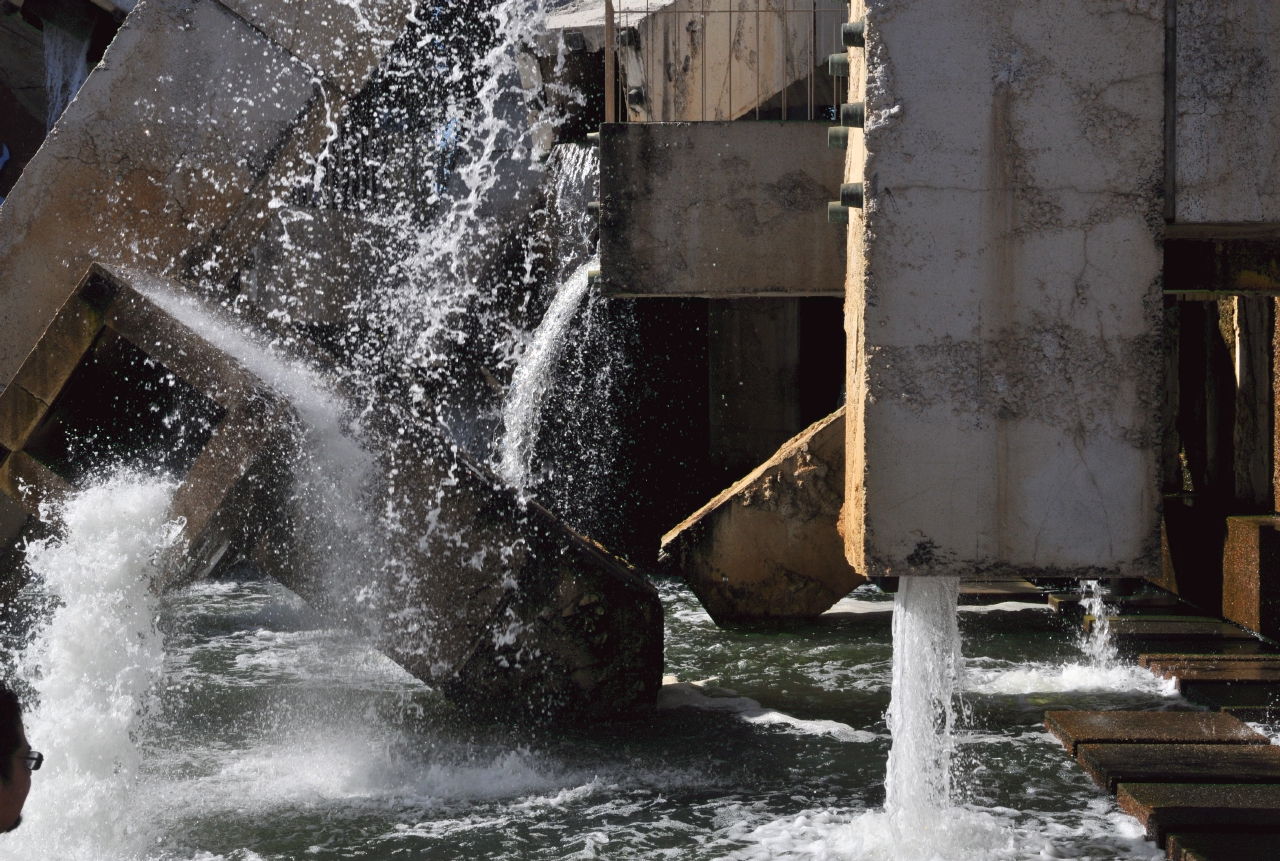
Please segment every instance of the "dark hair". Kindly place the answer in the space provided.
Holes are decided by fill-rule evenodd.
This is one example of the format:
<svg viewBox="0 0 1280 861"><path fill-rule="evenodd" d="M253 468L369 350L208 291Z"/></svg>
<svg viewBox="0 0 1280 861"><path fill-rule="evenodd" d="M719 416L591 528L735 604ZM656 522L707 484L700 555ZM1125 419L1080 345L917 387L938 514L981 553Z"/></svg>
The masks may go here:
<svg viewBox="0 0 1280 861"><path fill-rule="evenodd" d="M13 758L22 743L21 718L21 706L16 694L0 682L0 783L7 785L11 782L13 775Z"/></svg>

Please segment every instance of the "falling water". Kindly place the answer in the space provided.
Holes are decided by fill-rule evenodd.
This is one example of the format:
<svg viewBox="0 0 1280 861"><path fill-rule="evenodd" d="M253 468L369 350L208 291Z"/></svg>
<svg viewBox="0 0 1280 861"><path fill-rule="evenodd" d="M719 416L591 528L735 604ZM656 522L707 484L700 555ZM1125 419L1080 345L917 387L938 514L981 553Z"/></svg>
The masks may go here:
<svg viewBox="0 0 1280 861"><path fill-rule="evenodd" d="M896 844L907 846L931 846L938 838L934 829L946 820L945 813L951 802L951 762L954 744L955 699L963 666L957 616L959 578L927 577L903 577L894 601L892 693L887 718L893 741L887 764L885 805Z"/></svg>
<svg viewBox="0 0 1280 861"><path fill-rule="evenodd" d="M97 858L102 850L132 840L122 815L142 764L135 739L164 659L163 642L154 625L158 600L150 588L154 557L180 535L180 524L165 521L174 485L137 475L121 474L44 511L44 520L60 524L64 537L34 543L28 550L28 562L35 581L56 608L20 658L18 672L33 688L39 703L25 720L29 741L47 757L27 805L21 830L5 838L4 849L26 858Z"/></svg>
<svg viewBox="0 0 1280 861"><path fill-rule="evenodd" d="M1081 587L1083 594L1082 607L1085 613L1093 617L1093 622L1089 631L1083 635L1082 647L1091 664L1098 670L1109 670L1118 667L1118 651L1110 633L1110 628L1102 580L1081 581Z"/></svg>
<svg viewBox="0 0 1280 861"><path fill-rule="evenodd" d="M47 21L44 25L43 40L45 59L45 86L47 106L47 128L51 130L58 119L74 97L88 75L87 56L89 45L89 37L73 34Z"/></svg>
<svg viewBox="0 0 1280 861"><path fill-rule="evenodd" d="M500 445L499 474L516 487L525 488L529 485L530 471L543 408L563 342L576 312L590 286L588 271L598 265L596 259L581 265L559 288L513 376L509 393L503 407L504 436Z"/></svg>

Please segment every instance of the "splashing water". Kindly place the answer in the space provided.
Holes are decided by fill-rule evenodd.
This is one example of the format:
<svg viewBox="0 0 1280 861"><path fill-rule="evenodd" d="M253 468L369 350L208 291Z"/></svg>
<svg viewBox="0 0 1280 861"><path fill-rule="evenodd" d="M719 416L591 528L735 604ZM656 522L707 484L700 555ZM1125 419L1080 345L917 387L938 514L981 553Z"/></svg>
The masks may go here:
<svg viewBox="0 0 1280 861"><path fill-rule="evenodd" d="M27 549L31 574L57 604L53 615L20 657L18 671L33 687L39 702L25 720L29 742L48 757L24 811L24 825L4 842L14 858L99 858L102 850L134 839L124 824L131 820L123 816L142 761L135 742L151 690L164 664L163 640L153 627L158 600L150 588L154 556L180 538L180 524L165 519L175 485L125 472L44 511L44 520L60 523L66 536L34 543Z"/></svg>
<svg viewBox="0 0 1280 861"><path fill-rule="evenodd" d="M589 288L588 272L599 264L594 259L579 267L558 290L513 376L509 393L503 408L504 435L500 447L499 474L517 488L527 489L545 395L552 384L558 356L574 316Z"/></svg>
<svg viewBox="0 0 1280 861"><path fill-rule="evenodd" d="M1093 623L1088 633L1083 636L1081 645L1092 666L1099 670L1109 670L1118 666L1118 650L1111 636L1107 608L1104 600L1102 582L1098 580L1080 582L1083 595L1082 606L1085 613L1093 616Z"/></svg>
<svg viewBox="0 0 1280 861"><path fill-rule="evenodd" d="M47 127L50 131L58 119L75 96L88 75L87 58L89 39L70 33L51 23L45 22L43 33L43 43L46 67L45 84L47 107Z"/></svg>

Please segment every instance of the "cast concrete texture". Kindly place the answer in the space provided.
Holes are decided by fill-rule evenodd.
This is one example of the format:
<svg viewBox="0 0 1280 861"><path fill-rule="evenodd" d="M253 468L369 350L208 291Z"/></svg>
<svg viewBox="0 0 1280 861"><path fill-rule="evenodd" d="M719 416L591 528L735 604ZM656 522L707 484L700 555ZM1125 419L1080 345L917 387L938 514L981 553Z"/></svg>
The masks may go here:
<svg viewBox="0 0 1280 861"><path fill-rule="evenodd" d="M1164 10L1160 2L1066 2L1040 5L1009 0L885 2L867 1L866 157L850 150L849 179L866 183L865 224L853 219L846 304L850 345L848 479L844 525L850 562L864 574L1139 576L1158 571L1162 354L1160 255L1163 112Z"/></svg>
<svg viewBox="0 0 1280 861"><path fill-rule="evenodd" d="M1077 747L1078 762L1100 787L1114 791L1118 783L1251 784L1280 784L1280 748L1269 745L1165 744L1082 744Z"/></svg>
<svg viewBox="0 0 1280 861"><path fill-rule="evenodd" d="M797 81L808 83L810 75L819 87L830 82L824 79L827 54L840 50L839 28L846 7L842 3L822 0L801 5L773 0L680 0L670 3L618 0L614 3L616 28L635 28L639 46L627 42L616 49L623 93L640 89L644 99L635 104L626 98L618 102L619 117L625 109L633 122L722 121L750 115L756 106L775 97ZM589 52L603 49L604 0L575 0L547 13L547 34L537 41L536 49L544 55L557 53L564 33L580 33ZM831 105L821 105L815 96L814 109Z"/></svg>
<svg viewBox="0 0 1280 861"><path fill-rule="evenodd" d="M1057 711L1045 713L1045 728L1062 741L1073 756L1080 744L1103 743L1184 743L1245 744L1269 745L1269 739L1235 717L1214 712L1195 712Z"/></svg>
<svg viewBox="0 0 1280 861"><path fill-rule="evenodd" d="M1223 553L1223 595L1222 612L1224 617L1254 632L1273 638L1280 634L1280 583L1276 582L1276 572L1280 570L1280 518L1273 516L1227 517L1227 535Z"/></svg>
<svg viewBox="0 0 1280 861"><path fill-rule="evenodd" d="M839 192L843 154L826 146L826 127L815 123L751 122L610 124L601 126L601 287L611 296L703 296L719 298L750 296L841 295L845 270L844 234L826 222L826 202Z"/></svg>
<svg viewBox="0 0 1280 861"><path fill-rule="evenodd" d="M148 272L223 283L229 279L263 227L270 202L299 180L308 178L346 95L367 76L377 55L397 36L412 5L407 2L324 6L275 0L224 4L208 0L153 0L131 13L103 58L0 208L0 386L7 383L93 259Z"/></svg>
<svg viewBox="0 0 1280 861"><path fill-rule="evenodd" d="M1163 847L1170 832L1215 833L1242 831L1259 831L1280 832L1280 786L1252 785L1137 783L1123 783L1117 789L1117 803L1121 811L1136 818L1146 828L1147 836Z"/></svg>
<svg viewBox="0 0 1280 861"><path fill-rule="evenodd" d="M792 439L765 462L662 537L662 545L717 624L767 618L805 618L819 615L865 580L847 564L837 526L843 483L843 455L844 413L842 409Z"/></svg>
<svg viewBox="0 0 1280 861"><path fill-rule="evenodd" d="M1177 222L1280 222L1280 80L1280 6L1271 0L1239 0L1229 3L1177 0L1177 47L1176 218Z"/></svg>

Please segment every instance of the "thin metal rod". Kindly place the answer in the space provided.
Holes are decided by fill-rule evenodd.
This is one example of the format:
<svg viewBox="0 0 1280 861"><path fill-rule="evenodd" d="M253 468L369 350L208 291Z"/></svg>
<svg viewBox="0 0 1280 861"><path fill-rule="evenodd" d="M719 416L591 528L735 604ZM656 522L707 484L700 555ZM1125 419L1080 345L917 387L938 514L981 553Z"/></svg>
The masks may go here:
<svg viewBox="0 0 1280 861"><path fill-rule="evenodd" d="M605 80L605 123L616 123L615 88L614 19L613 0L605 0L604 45Z"/></svg>
<svg viewBox="0 0 1280 861"><path fill-rule="evenodd" d="M785 123L788 119L787 91L789 82L790 64L790 0L783 0L783 11L781 16L782 26L783 58L781 100L781 107L782 119Z"/></svg>
<svg viewBox="0 0 1280 861"><path fill-rule="evenodd" d="M728 24L729 50L727 62L728 97L728 111L726 119L730 120L734 120L733 109L733 83L732 72L734 57L734 42L733 21L732 17L734 0L728 0L729 4L728 15Z"/></svg>
<svg viewBox="0 0 1280 861"><path fill-rule="evenodd" d="M708 40L706 0L701 0L701 17L700 28L702 60L701 89L701 120L706 121L707 79L707 51L709 44Z"/></svg>
<svg viewBox="0 0 1280 861"><path fill-rule="evenodd" d="M760 76L761 72L761 45L760 40L761 18L761 0L756 0L755 32L756 40L756 57L755 55L756 79L755 118L758 122L760 118L761 84Z"/></svg>

